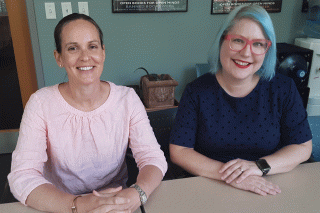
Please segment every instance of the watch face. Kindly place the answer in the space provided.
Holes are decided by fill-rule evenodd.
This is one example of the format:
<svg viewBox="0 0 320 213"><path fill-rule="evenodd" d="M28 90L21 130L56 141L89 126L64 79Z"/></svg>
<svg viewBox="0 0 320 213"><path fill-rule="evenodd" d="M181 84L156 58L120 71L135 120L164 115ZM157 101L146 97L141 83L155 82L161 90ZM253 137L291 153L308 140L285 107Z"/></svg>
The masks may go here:
<svg viewBox="0 0 320 213"><path fill-rule="evenodd" d="M267 174L270 170L271 168L270 166L265 159L260 159L256 161L257 165L262 172L263 172L263 175Z"/></svg>
<svg viewBox="0 0 320 213"><path fill-rule="evenodd" d="M259 160L258 162L261 167L261 168L265 169L266 168L270 168L270 167L266 161L267 160Z"/></svg>
<svg viewBox="0 0 320 213"><path fill-rule="evenodd" d="M142 205L143 203L144 205L147 201L147 196L145 194L140 197Z"/></svg>

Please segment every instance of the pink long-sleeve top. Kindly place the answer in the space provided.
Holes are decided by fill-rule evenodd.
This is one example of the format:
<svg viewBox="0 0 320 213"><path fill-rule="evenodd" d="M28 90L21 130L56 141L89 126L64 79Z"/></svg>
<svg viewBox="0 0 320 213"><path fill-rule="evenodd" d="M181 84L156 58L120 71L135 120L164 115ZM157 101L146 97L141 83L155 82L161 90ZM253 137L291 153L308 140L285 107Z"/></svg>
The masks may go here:
<svg viewBox="0 0 320 213"><path fill-rule="evenodd" d="M73 194L82 194L109 187L119 185L125 186L127 178L127 170L125 160L125 156L128 145L132 149L133 155L140 169L146 165L153 165L158 167L164 175L167 169L167 163L153 132L144 107L139 98L133 89L108 82L111 88L109 97L105 103L93 111L85 112L78 110L67 103L59 92L57 85L40 89L30 97L25 109L20 127L19 137L16 148L12 155L12 165L11 172L8 176L11 191L16 198L24 204L31 191L42 184L49 183L66 192Z"/></svg>

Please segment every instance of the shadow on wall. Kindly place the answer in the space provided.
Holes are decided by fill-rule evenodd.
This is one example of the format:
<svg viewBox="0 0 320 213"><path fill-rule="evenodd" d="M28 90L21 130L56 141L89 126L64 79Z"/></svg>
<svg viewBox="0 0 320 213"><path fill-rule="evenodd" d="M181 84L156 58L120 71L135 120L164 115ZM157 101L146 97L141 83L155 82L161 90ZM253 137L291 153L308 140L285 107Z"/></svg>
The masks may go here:
<svg viewBox="0 0 320 213"><path fill-rule="evenodd" d="M197 78L196 71L196 69L194 65L187 67L181 71L182 73L182 79L183 80L179 81L179 85L175 89L180 91L176 91L177 96L176 97L177 100L181 100L180 99L184 91L187 84L191 82Z"/></svg>

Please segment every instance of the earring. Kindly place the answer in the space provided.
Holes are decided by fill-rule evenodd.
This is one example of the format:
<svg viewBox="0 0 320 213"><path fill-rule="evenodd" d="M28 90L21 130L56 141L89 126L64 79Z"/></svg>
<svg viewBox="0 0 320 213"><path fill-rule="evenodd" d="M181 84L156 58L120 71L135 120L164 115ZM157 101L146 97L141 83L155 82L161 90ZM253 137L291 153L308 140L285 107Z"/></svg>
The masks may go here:
<svg viewBox="0 0 320 213"><path fill-rule="evenodd" d="M61 67L62 67L62 64L58 65Z"/></svg>

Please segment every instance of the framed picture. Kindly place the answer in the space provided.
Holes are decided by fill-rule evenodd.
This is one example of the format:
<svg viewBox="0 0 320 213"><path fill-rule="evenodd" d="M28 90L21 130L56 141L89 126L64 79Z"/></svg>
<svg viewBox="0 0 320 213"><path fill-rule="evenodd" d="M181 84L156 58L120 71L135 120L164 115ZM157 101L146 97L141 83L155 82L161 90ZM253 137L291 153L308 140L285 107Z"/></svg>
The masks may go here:
<svg viewBox="0 0 320 213"><path fill-rule="evenodd" d="M188 0L112 0L112 9L113 13L144 13L163 12L187 12Z"/></svg>
<svg viewBox="0 0 320 213"><path fill-rule="evenodd" d="M224 14L228 13L234 9L236 7L245 4L256 4L265 8L268 12L272 13L281 12L282 0L212 0L211 14Z"/></svg>
<svg viewBox="0 0 320 213"><path fill-rule="evenodd" d="M303 0L302 7L302 11L303 13L307 13L308 12L309 4L308 0Z"/></svg>

